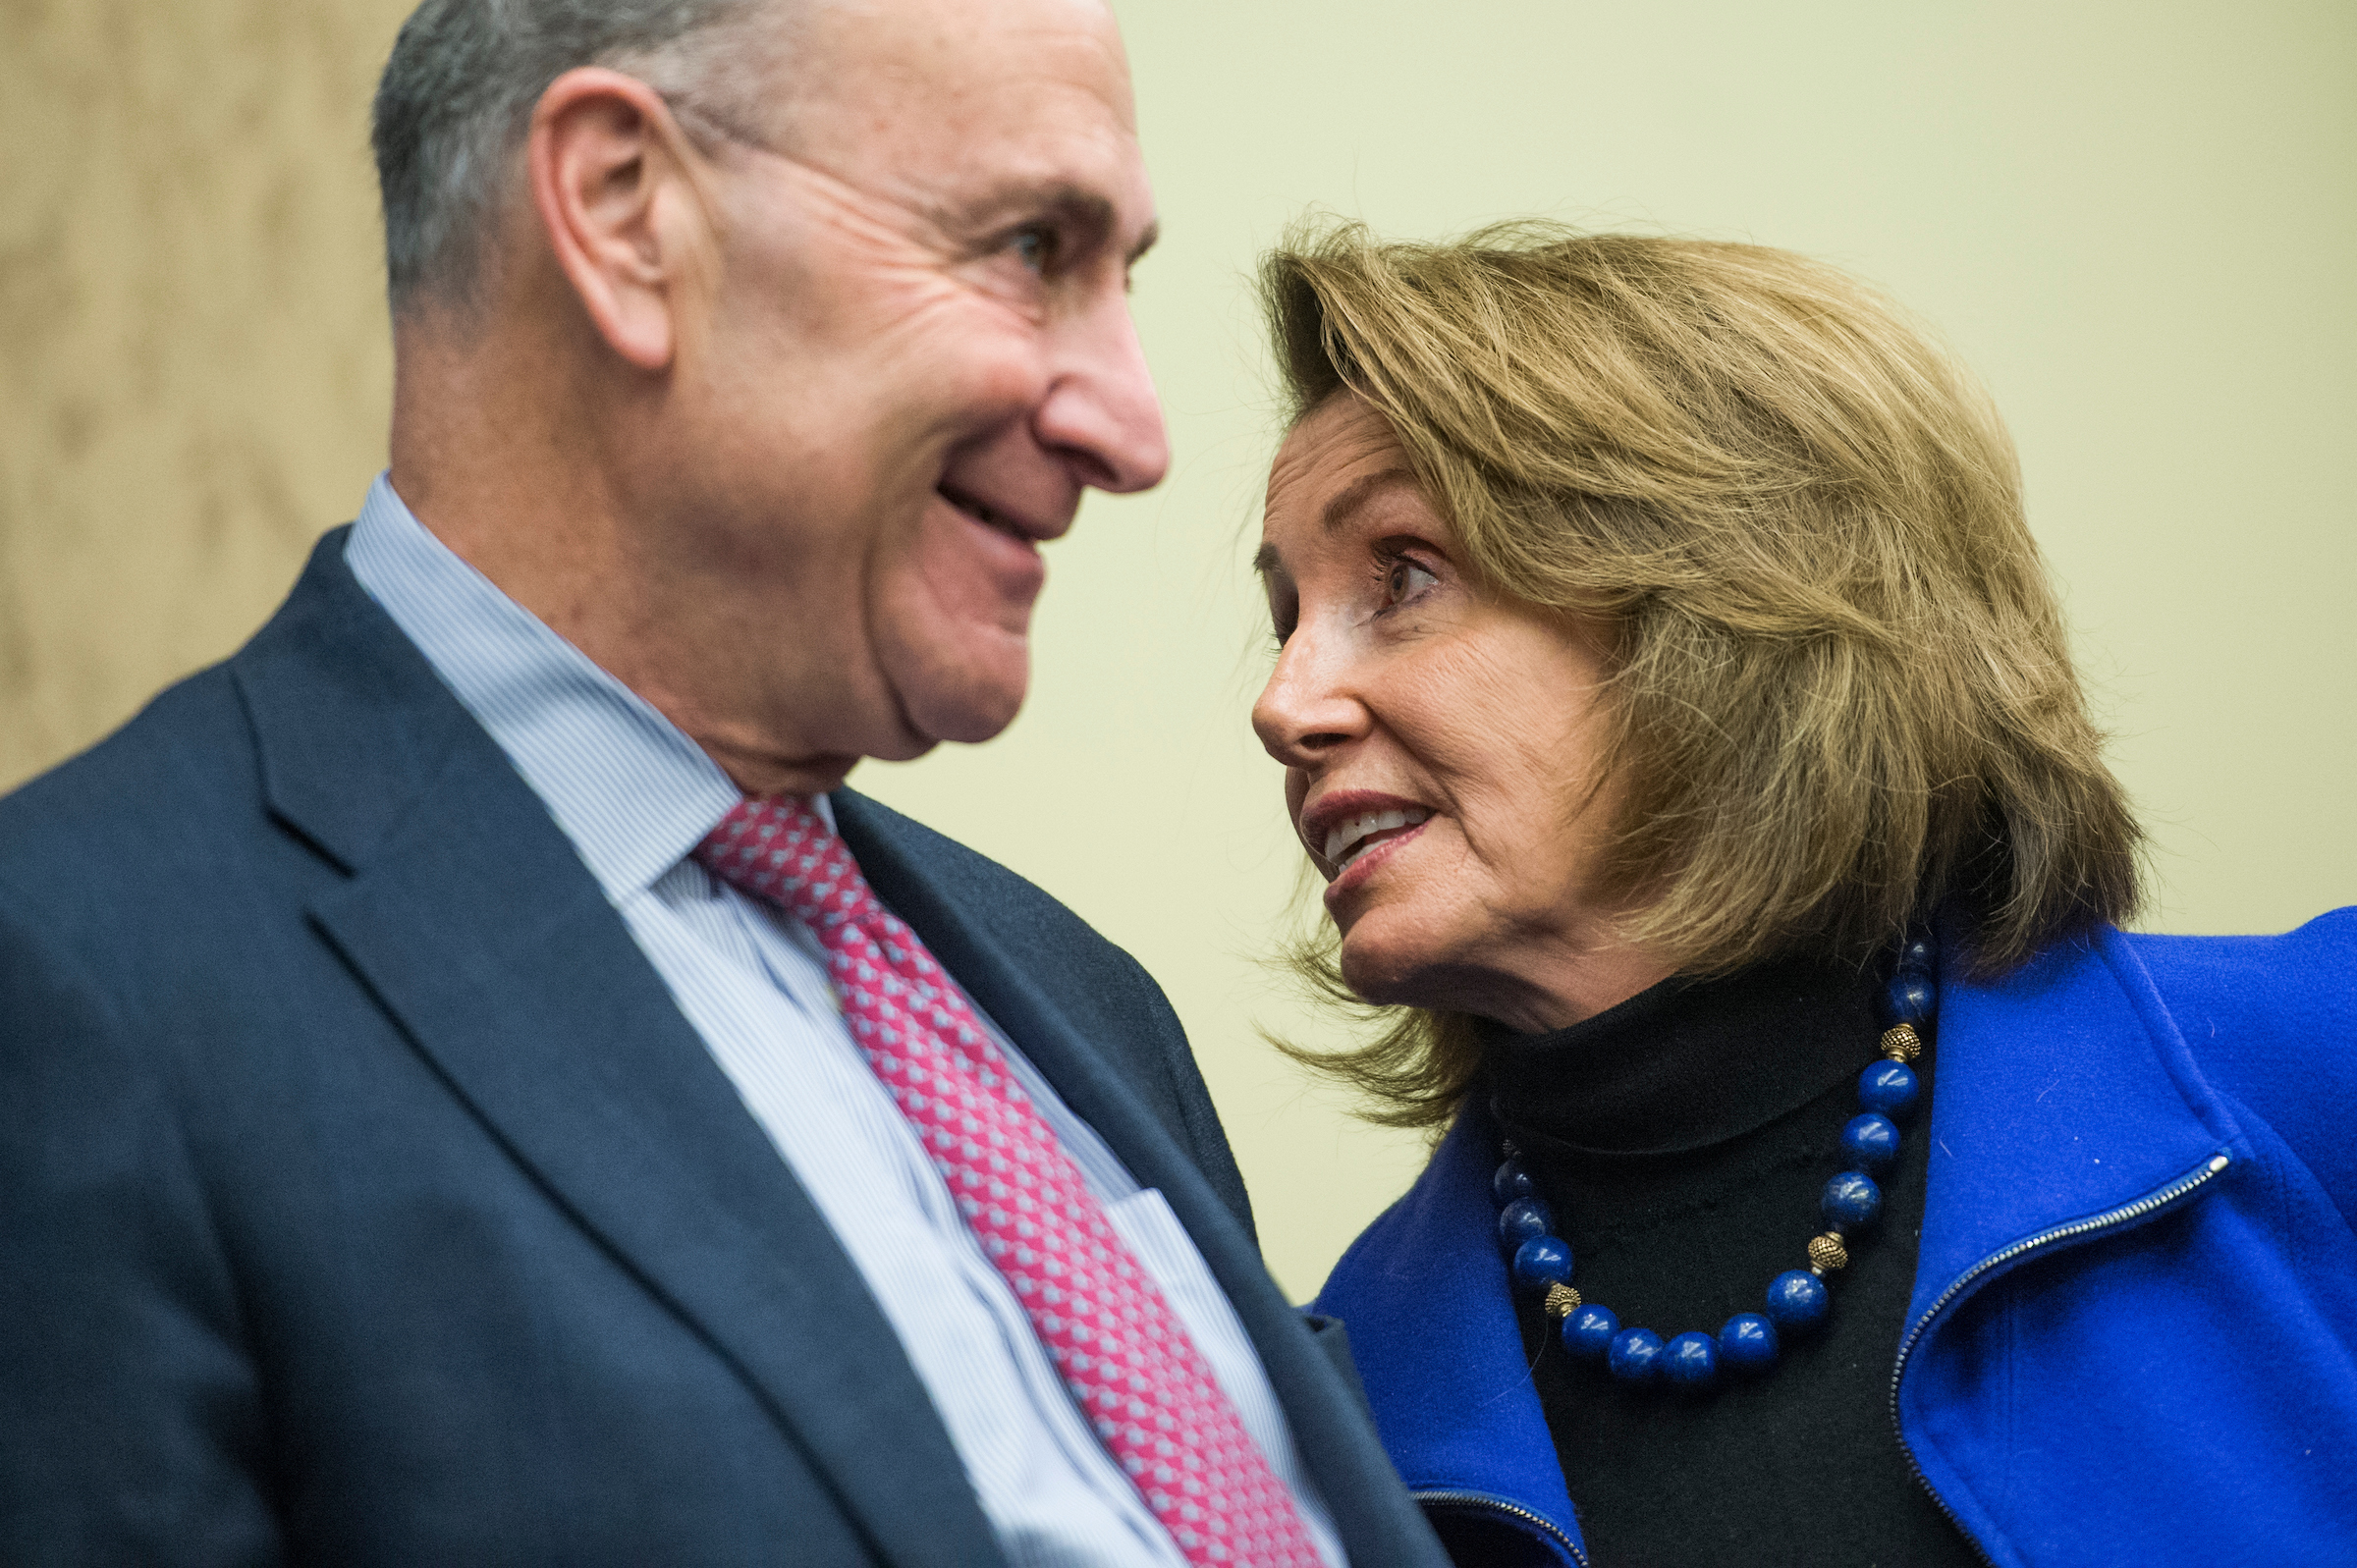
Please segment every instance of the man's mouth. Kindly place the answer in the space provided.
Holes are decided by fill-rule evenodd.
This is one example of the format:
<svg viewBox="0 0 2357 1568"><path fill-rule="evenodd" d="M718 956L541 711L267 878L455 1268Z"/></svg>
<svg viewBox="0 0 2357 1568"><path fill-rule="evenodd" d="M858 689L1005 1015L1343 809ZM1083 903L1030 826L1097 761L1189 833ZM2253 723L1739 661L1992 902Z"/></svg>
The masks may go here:
<svg viewBox="0 0 2357 1568"><path fill-rule="evenodd" d="M937 493L955 509L986 526L1027 544L1036 543L1036 535L1011 514L1000 511L958 487L945 482L937 485Z"/></svg>
<svg viewBox="0 0 2357 1568"><path fill-rule="evenodd" d="M1370 848L1420 826L1432 816L1431 811L1418 807L1406 807L1364 812L1343 820L1328 830L1321 855L1338 875L1353 860Z"/></svg>

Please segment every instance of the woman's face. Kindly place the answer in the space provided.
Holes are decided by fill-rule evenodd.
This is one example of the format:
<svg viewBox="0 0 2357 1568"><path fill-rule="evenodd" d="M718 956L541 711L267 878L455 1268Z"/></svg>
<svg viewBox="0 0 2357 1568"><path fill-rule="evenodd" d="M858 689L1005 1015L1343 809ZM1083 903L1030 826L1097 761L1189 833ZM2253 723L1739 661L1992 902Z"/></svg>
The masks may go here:
<svg viewBox="0 0 2357 1568"><path fill-rule="evenodd" d="M1604 730L1602 653L1574 622L1484 590L1472 577L1452 529L1424 498L1386 420L1345 393L1318 406L1287 439L1271 472L1260 563L1279 647L1278 664L1252 714L1256 733L1284 767L1290 818L1328 883L1325 904L1342 935L1342 972L1354 991L1372 1000L1473 1012L1526 1033L1562 1028L1633 994L1667 973L1614 938L1612 908L1591 892L1619 793L1594 784Z"/></svg>

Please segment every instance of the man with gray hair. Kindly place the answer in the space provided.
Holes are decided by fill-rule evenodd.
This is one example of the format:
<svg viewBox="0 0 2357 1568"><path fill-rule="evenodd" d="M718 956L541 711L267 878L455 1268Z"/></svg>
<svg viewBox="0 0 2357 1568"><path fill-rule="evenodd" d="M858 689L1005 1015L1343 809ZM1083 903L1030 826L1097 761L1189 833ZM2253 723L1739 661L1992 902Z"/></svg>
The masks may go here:
<svg viewBox="0 0 2357 1568"><path fill-rule="evenodd" d="M375 104L397 364L391 466L245 650L166 693L121 733L0 803L0 1559L10 1563L1431 1565L1439 1548L1376 1444L1337 1328L1297 1317L1260 1270L1242 1185L1175 1016L1138 966L1013 874L841 786L855 762L994 736L1021 702L1041 543L1069 529L1082 492L1156 484L1167 449L1124 293L1155 227L1118 33L1094 0L430 0L403 27Z"/></svg>

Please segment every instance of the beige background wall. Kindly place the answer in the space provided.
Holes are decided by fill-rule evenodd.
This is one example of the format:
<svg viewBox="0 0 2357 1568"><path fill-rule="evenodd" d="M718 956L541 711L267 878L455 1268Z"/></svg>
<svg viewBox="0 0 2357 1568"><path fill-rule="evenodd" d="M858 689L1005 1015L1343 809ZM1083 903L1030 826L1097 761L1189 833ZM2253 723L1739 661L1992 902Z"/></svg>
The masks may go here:
<svg viewBox="0 0 2357 1568"><path fill-rule="evenodd" d="M2121 766L2157 835L2158 930L2275 930L2357 896L2357 12L2343 0L1962 5L1583 0L1122 0L1168 240L1140 274L1136 307L1170 410L1178 466L1158 494L1091 505L1053 559L1033 702L1007 737L854 781L1024 870L1138 954L1163 980L1192 1031L1254 1191L1279 1275L1306 1295L1350 1233L1407 1181L1420 1149L1356 1125L1255 1040L1256 1021L1317 1035L1257 963L1296 875L1275 784L1242 721L1267 658L1243 563L1270 438L1267 383L1244 283L1255 252L1313 201L1413 235L1527 212L1787 244L1855 267L1934 318L1993 386L2021 442L2035 520L2060 577ZM269 612L318 530L349 515L382 458L387 372L363 111L400 0L0 0L0 786L103 734L164 680L228 652Z"/></svg>

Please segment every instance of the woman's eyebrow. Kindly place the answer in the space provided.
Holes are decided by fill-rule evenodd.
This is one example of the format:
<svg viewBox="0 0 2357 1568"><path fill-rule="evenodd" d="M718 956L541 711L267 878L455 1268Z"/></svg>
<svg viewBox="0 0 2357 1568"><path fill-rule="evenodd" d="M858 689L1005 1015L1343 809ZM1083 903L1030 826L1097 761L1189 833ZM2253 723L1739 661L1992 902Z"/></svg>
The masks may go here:
<svg viewBox="0 0 2357 1568"><path fill-rule="evenodd" d="M1403 467L1392 467L1360 476L1328 501L1320 514L1321 528L1330 533L1343 526L1354 514L1378 495L1401 484L1413 486L1417 481L1411 470Z"/></svg>

